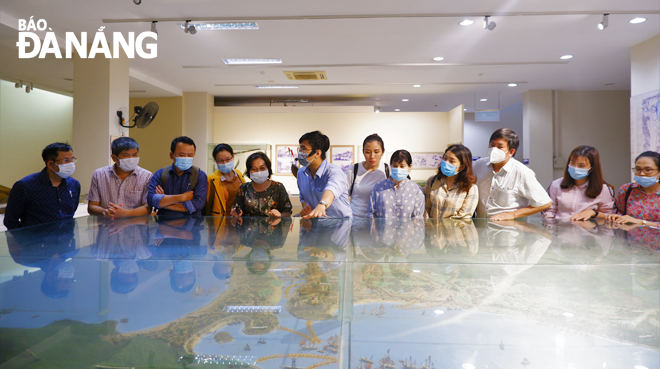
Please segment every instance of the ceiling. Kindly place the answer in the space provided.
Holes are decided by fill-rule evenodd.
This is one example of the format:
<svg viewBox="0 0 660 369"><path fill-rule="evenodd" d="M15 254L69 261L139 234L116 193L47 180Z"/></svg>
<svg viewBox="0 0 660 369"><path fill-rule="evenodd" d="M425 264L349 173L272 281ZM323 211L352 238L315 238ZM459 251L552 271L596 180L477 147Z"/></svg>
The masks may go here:
<svg viewBox="0 0 660 369"><path fill-rule="evenodd" d="M310 99L316 104L380 106L382 111L447 111L462 103L470 110L504 107L520 102L524 91L542 89L573 90L626 90L630 88L630 48L660 33L660 0L621 1L617 0L516 0L500 1L486 0L458 1L337 0L329 2L302 0L265 1L259 0L230 1L226 0L143 0L140 6L129 0L37 0L15 1L3 0L0 4L0 78L9 80L20 79L33 82L37 88L70 93L72 89L73 62L65 59L17 59L17 19L44 18L60 38L67 32L92 34L102 25L106 32L141 32L149 30L151 20L158 20L158 57L154 59L131 59L130 97L159 97L180 95L182 91L204 91L216 96L216 105L268 104L272 101ZM227 20L257 21L259 30L199 31L194 35L187 34L173 21L186 19L214 21ZM225 66L223 58L281 58L284 64L261 66ZM328 81L288 81L283 70L326 71ZM492 32L482 28L483 15L490 15L497 26ZM299 85L298 89L256 89L254 85ZM609 27L600 32L596 26L604 13L609 13ZM645 23L631 25L628 21L638 15L647 18ZM466 18L476 22L470 26L460 26L458 22ZM573 54L574 59L563 61L559 56ZM441 62L432 61L435 56L445 57ZM506 87L513 81L518 87Z"/></svg>

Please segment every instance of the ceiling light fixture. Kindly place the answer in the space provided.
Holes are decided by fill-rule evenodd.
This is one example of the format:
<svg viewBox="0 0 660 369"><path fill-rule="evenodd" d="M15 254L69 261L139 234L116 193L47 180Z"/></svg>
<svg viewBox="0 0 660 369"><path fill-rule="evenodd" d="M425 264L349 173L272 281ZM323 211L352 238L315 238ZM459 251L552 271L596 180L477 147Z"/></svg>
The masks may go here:
<svg viewBox="0 0 660 369"><path fill-rule="evenodd" d="M410 100L408 99L402 99L403 102L407 102Z"/></svg>
<svg viewBox="0 0 660 369"><path fill-rule="evenodd" d="M15 88L21 88L23 87L22 80L19 80L19 82L15 83Z"/></svg>
<svg viewBox="0 0 660 369"><path fill-rule="evenodd" d="M603 18L601 22L598 25L598 29L602 31L603 30L608 27L608 19L609 15L610 14L607 13L603 14Z"/></svg>
<svg viewBox="0 0 660 369"><path fill-rule="evenodd" d="M464 112L468 111L467 110L467 108L464 108Z"/></svg>
<svg viewBox="0 0 660 369"><path fill-rule="evenodd" d="M564 55L560 57L560 59L565 60L572 59L573 57L573 55L567 54L568 55Z"/></svg>
<svg viewBox="0 0 660 369"><path fill-rule="evenodd" d="M399 112L401 110L397 108L398 109L394 109L395 112Z"/></svg>
<svg viewBox="0 0 660 369"><path fill-rule="evenodd" d="M151 32L158 34L157 28L156 27L157 21L152 21L151 26Z"/></svg>
<svg viewBox="0 0 660 369"><path fill-rule="evenodd" d="M231 30L258 30L259 28L258 24L254 22L248 22L238 23L235 22L231 23L194 23L193 25L197 31ZM179 26L183 29L185 29L185 23L179 23Z"/></svg>
<svg viewBox="0 0 660 369"><path fill-rule="evenodd" d="M637 24L642 23L646 21L646 18L640 17L635 17L628 22L632 24Z"/></svg>
<svg viewBox="0 0 660 369"><path fill-rule="evenodd" d="M464 26L468 26L474 24L474 21L467 19L465 19L460 22L459 21L459 25Z"/></svg>
<svg viewBox="0 0 660 369"><path fill-rule="evenodd" d="M134 4L136 5L140 5L142 1L143 0L133 0Z"/></svg>
<svg viewBox="0 0 660 369"><path fill-rule="evenodd" d="M413 85L413 87L417 88L421 87L421 84L417 84Z"/></svg>
<svg viewBox="0 0 660 369"><path fill-rule="evenodd" d="M480 99L481 102L485 102L488 100L484 98L485 99Z"/></svg>
<svg viewBox="0 0 660 369"><path fill-rule="evenodd" d="M295 85L263 85L259 86L255 86L255 88L262 89L282 89L299 88L299 86Z"/></svg>
<svg viewBox="0 0 660 369"><path fill-rule="evenodd" d="M516 87L519 85L516 83L510 83L506 86L511 87Z"/></svg>
<svg viewBox="0 0 660 369"><path fill-rule="evenodd" d="M374 112L375 113L380 113L380 108L379 107L375 107Z"/></svg>
<svg viewBox="0 0 660 369"><path fill-rule="evenodd" d="M185 33L189 33L193 35L196 34L197 31L194 25L189 23L191 22L190 20L186 20L183 28Z"/></svg>
<svg viewBox="0 0 660 369"><path fill-rule="evenodd" d="M26 85L25 90L26 93L31 93L29 92L33 90L33 85L31 82L29 86Z"/></svg>
<svg viewBox="0 0 660 369"><path fill-rule="evenodd" d="M436 61L440 61L444 60L444 57L434 57L433 60Z"/></svg>
<svg viewBox="0 0 660 369"><path fill-rule="evenodd" d="M495 29L496 25L496 23L494 22L490 22L489 20L490 16L485 16L484 19L483 24L483 28L491 31Z"/></svg>
<svg viewBox="0 0 660 369"><path fill-rule="evenodd" d="M222 59L223 62L228 65L253 64L281 64L283 60L279 59L276 59L272 58L274 59Z"/></svg>

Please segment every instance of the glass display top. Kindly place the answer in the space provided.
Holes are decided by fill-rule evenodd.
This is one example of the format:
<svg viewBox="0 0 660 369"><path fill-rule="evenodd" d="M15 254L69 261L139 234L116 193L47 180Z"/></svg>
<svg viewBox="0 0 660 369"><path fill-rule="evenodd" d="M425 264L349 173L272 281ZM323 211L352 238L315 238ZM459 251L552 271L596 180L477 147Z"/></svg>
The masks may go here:
<svg viewBox="0 0 660 369"><path fill-rule="evenodd" d="M224 218L220 217L165 219L151 216L109 221L91 216L0 233L0 368L143 368L384 369L603 368L660 369L660 229L615 227L602 222L547 222L535 217L524 221L377 219Z"/></svg>

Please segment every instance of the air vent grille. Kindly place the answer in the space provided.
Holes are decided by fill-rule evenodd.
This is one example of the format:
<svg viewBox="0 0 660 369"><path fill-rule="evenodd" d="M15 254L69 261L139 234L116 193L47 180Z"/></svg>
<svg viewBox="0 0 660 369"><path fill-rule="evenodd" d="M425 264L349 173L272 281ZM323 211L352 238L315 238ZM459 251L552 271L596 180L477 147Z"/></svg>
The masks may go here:
<svg viewBox="0 0 660 369"><path fill-rule="evenodd" d="M326 80L327 78L325 71L284 71L284 73L289 80Z"/></svg>

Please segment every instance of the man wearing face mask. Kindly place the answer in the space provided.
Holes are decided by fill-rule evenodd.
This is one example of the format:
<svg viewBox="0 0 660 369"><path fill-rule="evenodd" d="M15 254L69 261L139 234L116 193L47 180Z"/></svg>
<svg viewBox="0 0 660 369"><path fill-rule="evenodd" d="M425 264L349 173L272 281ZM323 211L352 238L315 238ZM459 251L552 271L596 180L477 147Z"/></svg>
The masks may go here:
<svg viewBox="0 0 660 369"><path fill-rule="evenodd" d="M74 173L76 159L73 155L71 146L65 143L57 143L49 144L42 152L42 158L47 166L40 172L32 174L16 182L10 192L5 213L4 224L9 230L43 223L69 219L73 218L78 206L80 194L80 184L76 179L69 177Z"/></svg>
<svg viewBox="0 0 660 369"><path fill-rule="evenodd" d="M147 188L152 175L151 172L138 166L139 160L139 144L131 137L121 137L114 140L111 145L111 158L115 164L100 168L94 171L88 196L88 212L92 215L101 215L109 219L146 215L150 214L151 209L147 203Z"/></svg>
<svg viewBox="0 0 660 369"><path fill-rule="evenodd" d="M149 182L147 200L149 206L158 209L158 215L177 216L188 215L201 216L207 198L207 175L198 167L191 165L196 151L196 146L193 140L185 136L174 138L171 144L170 155L173 164L156 171Z"/></svg>
<svg viewBox="0 0 660 369"><path fill-rule="evenodd" d="M491 135L489 149L489 157L478 160L474 165L474 173L477 177L477 182L479 193L479 202L477 208L477 218L483 218L488 217L492 220L509 220L529 216L551 207L551 200L546 191L536 178L535 173L520 162L513 158L519 145L519 139L516 133L509 129L503 128L497 130Z"/></svg>

